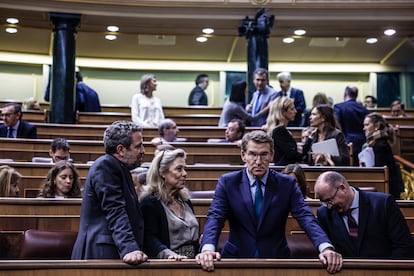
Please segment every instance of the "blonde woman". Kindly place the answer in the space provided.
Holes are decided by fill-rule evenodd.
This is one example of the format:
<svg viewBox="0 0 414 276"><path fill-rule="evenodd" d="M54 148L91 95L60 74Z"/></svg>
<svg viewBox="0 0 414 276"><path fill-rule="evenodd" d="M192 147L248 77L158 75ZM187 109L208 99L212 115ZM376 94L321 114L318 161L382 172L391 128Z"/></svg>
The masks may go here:
<svg viewBox="0 0 414 276"><path fill-rule="evenodd" d="M280 166L285 166L285 165L302 161L301 147L298 151L298 146L291 133L288 131L287 126L289 122L294 120L297 112L294 105L294 101L290 98L286 97L277 97L272 103L270 108L266 127L268 135L272 137L274 142L274 164Z"/></svg>
<svg viewBox="0 0 414 276"><path fill-rule="evenodd" d="M144 217L144 237L144 250L150 258L160 258L178 260L186 258L194 258L198 251L199 225L194 213L185 183L187 175L185 168L186 166L186 153L182 149L166 150L158 152L153 160L147 173L147 190L142 194L141 207Z"/></svg>
<svg viewBox="0 0 414 276"><path fill-rule="evenodd" d="M21 178L22 177L20 173L18 172L13 168L7 165L4 165L0 166L0 197L19 197L19 189L18 184Z"/></svg>

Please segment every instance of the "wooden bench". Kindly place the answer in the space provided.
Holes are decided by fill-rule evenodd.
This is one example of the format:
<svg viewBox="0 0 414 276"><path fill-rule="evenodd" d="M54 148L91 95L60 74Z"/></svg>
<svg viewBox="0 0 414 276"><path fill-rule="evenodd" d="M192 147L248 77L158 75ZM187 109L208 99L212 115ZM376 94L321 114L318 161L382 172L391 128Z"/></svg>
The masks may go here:
<svg viewBox="0 0 414 276"><path fill-rule="evenodd" d="M387 123L393 126L414 126L414 117L398 117L384 116L385 119Z"/></svg>
<svg viewBox="0 0 414 276"><path fill-rule="evenodd" d="M372 112L376 112L382 114L384 116L391 116L391 108L389 107L379 107L370 109L368 109ZM407 108L409 109L405 109L405 113L411 117L414 117L414 109L412 108Z"/></svg>
<svg viewBox="0 0 414 276"><path fill-rule="evenodd" d="M37 134L39 139L52 139L58 137L63 137L69 140L102 140L104 132L108 125L77 124L65 124L43 123L33 123L37 128ZM186 138L188 142L206 142L208 138L220 139L224 138L224 134L226 129L225 127L209 126L179 126L179 137ZM152 138L159 137L158 128L145 128L143 132L144 141L151 141ZM302 128L298 127L291 127L293 128L288 128L296 140L300 142ZM256 127L246 127L246 133L260 128Z"/></svg>
<svg viewBox="0 0 414 276"><path fill-rule="evenodd" d="M79 227L79 219L80 215L81 199L48 199L38 198L34 199L22 198L0 198L0 245L8 250L2 250L1 254L7 254L0 257L1 258L17 256L19 245L24 231L28 229L32 229L54 231L78 231ZM200 231L203 231L207 213L211 203L211 199L192 199L194 210L200 226ZM397 202L405 217L411 232L414 233L414 200L403 201L399 200ZM286 226L286 234L294 235L297 234L303 234L303 231L297 222L289 215ZM314 214L320 205L319 200L307 200ZM227 223L223 231L229 231Z"/></svg>
<svg viewBox="0 0 414 276"><path fill-rule="evenodd" d="M107 125L119 120L124 120L131 121L131 113L109 112L77 112L76 117L76 122L79 124L102 124ZM167 117L172 119L176 122L178 126L217 126L219 121L220 115L210 114L181 114L177 115L172 115Z"/></svg>
<svg viewBox="0 0 414 276"><path fill-rule="evenodd" d="M398 126L396 129L396 135L397 137L396 142L394 146L394 154L398 155L407 160L410 162L414 163L414 125L410 126Z"/></svg>
<svg viewBox="0 0 414 276"><path fill-rule="evenodd" d="M217 143L195 142L186 142L182 143L171 143L174 147L181 148L187 152L187 164L202 163L238 164L241 164L240 149L237 145L230 143ZM20 139L0 138L0 159L12 159L15 161L31 161L33 157L48 157L48 153L52 139ZM103 140L68 140L71 147L71 158L78 163L84 163L94 160L104 154ZM155 147L149 142L144 142L145 149L144 162L152 162Z"/></svg>
<svg viewBox="0 0 414 276"><path fill-rule="evenodd" d="M361 187L375 187L377 191L381 192L388 193L389 189L388 169L385 167L376 167L372 168L362 167L335 167L313 166L303 166L307 183L311 195L314 196L313 191L314 184L318 176L323 172L329 170L334 170L344 175L350 185ZM200 191L215 190L218 179L221 175L229 172L242 169L244 165L219 165L197 164L195 165L187 165L186 170L188 174L186 182L187 187L193 191ZM25 197L31 197L37 194L40 186L52 165L51 164L26 162L4 162L0 163L12 166L24 176L20 183L21 195ZM81 164L75 163L76 166L82 179L84 180L90 167L88 164ZM280 171L284 168L280 166L272 166L276 171Z"/></svg>

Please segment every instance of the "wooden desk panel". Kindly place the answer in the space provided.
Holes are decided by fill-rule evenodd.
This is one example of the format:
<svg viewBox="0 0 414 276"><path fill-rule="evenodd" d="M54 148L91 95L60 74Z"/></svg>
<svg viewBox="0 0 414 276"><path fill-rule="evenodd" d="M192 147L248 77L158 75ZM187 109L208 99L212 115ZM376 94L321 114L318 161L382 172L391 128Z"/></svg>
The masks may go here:
<svg viewBox="0 0 414 276"><path fill-rule="evenodd" d="M108 125L77 124L63 124L41 123L33 123L37 128L37 134L39 139L53 139L57 137L63 137L69 140L102 140L104 132ZM179 126L179 137L187 138L187 142L206 142L208 138L219 139L223 139L226 128L224 127L208 126ZM153 137L159 137L158 128L145 128L143 132L144 141L150 142ZM296 127L288 128L296 140L300 141L302 128ZM246 132L259 129L255 127L247 127Z"/></svg>
<svg viewBox="0 0 414 276"><path fill-rule="evenodd" d="M312 195L315 181L322 172L329 170L334 170L344 175L350 185L361 187L376 187L377 191L388 193L389 189L388 170L384 167L367 168L365 167L337 167L311 166L304 166L303 168L309 189ZM242 169L244 165L227 165L200 164L196 165L187 165L187 186L191 190L214 190L216 186L219 177L223 174L233 171ZM30 190L34 190L38 188L37 184L40 179L44 179L52 165L51 164L26 162L4 162L0 163L12 166L23 175L20 187L22 191ZM86 164L82 164L74 163L83 180L87 175L90 165ZM279 172L284 168L280 166L272 166L275 170ZM22 195L26 195L24 191Z"/></svg>
<svg viewBox="0 0 414 276"><path fill-rule="evenodd" d="M170 143L175 147L184 149L187 154L187 164L202 163L237 164L241 164L240 152L240 148L234 144L228 143L185 142L183 143ZM0 158L23 162L31 161L33 157L48 157L48 153L52 139L18 139L0 138ZM71 147L71 158L78 163L84 163L94 160L104 154L103 141L93 140L68 140ZM144 162L151 162L153 158L154 146L148 142L144 142L145 149Z"/></svg>
<svg viewBox="0 0 414 276"><path fill-rule="evenodd" d="M108 125L114 122L114 121L123 120L131 121L131 113L111 112L77 112L76 120L78 124L99 124ZM168 118L172 119L176 122L178 126L217 126L219 121L220 115L210 114L190 114L186 113L188 114L172 115L168 116Z"/></svg>

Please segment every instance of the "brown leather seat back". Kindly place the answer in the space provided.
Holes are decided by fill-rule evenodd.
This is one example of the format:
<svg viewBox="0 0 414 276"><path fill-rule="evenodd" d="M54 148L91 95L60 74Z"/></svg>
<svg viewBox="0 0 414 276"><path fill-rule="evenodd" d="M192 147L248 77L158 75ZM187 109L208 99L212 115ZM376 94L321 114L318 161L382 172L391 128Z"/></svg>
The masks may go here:
<svg viewBox="0 0 414 276"><path fill-rule="evenodd" d="M32 229L25 231L23 241L20 250L19 259L70 259L73 246L75 242L77 236L77 232L63 231L44 231Z"/></svg>

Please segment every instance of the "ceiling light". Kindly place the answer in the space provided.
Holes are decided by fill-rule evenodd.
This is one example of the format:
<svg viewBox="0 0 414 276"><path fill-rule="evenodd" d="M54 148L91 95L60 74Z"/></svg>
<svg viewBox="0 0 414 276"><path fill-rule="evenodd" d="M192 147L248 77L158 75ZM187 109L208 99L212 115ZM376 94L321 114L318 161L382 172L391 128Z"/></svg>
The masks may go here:
<svg viewBox="0 0 414 276"><path fill-rule="evenodd" d="M205 34L210 34L214 33L214 29L212 28L205 28L201 31Z"/></svg>
<svg viewBox="0 0 414 276"><path fill-rule="evenodd" d="M19 22L20 21L16 18L7 18L6 21L7 23L12 24L18 24Z"/></svg>
<svg viewBox="0 0 414 276"><path fill-rule="evenodd" d="M117 26L107 26L107 31L114 32L118 32L119 31L119 27Z"/></svg>
<svg viewBox="0 0 414 276"><path fill-rule="evenodd" d="M108 34L110 35L105 35L105 39L109 40L113 41L111 40L116 40L117 38L117 36L112 34Z"/></svg>
<svg viewBox="0 0 414 276"><path fill-rule="evenodd" d="M201 43L203 43L207 41L209 39L207 37L199 36L201 37L197 37L196 40L197 41Z"/></svg>
<svg viewBox="0 0 414 276"><path fill-rule="evenodd" d="M366 41L367 44L374 44L378 42L378 39L376 38L367 38Z"/></svg>
<svg viewBox="0 0 414 276"><path fill-rule="evenodd" d="M396 30L392 29L386 29L384 32L385 35L390 36L394 35L396 32Z"/></svg>
<svg viewBox="0 0 414 276"><path fill-rule="evenodd" d="M5 29L6 32L12 34L17 33L18 32L17 28L11 27L9 27Z"/></svg>
<svg viewBox="0 0 414 276"><path fill-rule="evenodd" d="M302 29L298 29L294 31L294 34L300 36L302 36L306 34L306 30Z"/></svg>
<svg viewBox="0 0 414 276"><path fill-rule="evenodd" d="M295 40L295 39L291 37L287 37L282 39L283 43L289 44L294 42Z"/></svg>

